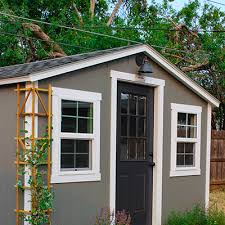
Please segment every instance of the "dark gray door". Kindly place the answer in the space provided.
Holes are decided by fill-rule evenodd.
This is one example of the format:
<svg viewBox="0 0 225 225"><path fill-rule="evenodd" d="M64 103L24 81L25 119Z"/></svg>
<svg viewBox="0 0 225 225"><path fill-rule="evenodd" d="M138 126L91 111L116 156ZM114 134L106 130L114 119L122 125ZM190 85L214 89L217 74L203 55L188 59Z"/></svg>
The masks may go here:
<svg viewBox="0 0 225 225"><path fill-rule="evenodd" d="M153 158L153 92L154 94L153 88L120 82L118 85L117 114L117 174L116 197L116 211L126 210L131 215L132 221L132 225L151 225L152 223L151 219L152 215L152 185L153 165L154 167Z"/></svg>

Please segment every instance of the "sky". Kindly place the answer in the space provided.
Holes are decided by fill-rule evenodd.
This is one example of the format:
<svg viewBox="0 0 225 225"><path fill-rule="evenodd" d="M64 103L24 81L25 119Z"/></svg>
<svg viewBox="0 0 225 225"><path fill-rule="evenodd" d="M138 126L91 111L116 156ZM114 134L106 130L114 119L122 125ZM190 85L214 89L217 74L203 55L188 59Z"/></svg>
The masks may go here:
<svg viewBox="0 0 225 225"><path fill-rule="evenodd" d="M211 0L214 1L214 2L210 2L206 0L200 0L200 2L205 3L203 2L207 2L214 5L215 6L216 6L225 12L225 6L225 0ZM184 4L189 2L189 0L173 0L175 1L171 3L174 7L174 8L178 10L182 8L184 5ZM157 0L155 1L160 3L164 0ZM224 5L222 5L215 3L216 2L223 4L224 4Z"/></svg>

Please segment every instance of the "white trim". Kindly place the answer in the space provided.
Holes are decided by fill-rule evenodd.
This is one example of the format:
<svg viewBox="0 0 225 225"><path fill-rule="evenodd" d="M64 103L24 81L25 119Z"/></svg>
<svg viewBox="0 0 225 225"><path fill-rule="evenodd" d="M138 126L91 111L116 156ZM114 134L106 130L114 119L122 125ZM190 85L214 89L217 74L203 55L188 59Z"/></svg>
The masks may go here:
<svg viewBox="0 0 225 225"><path fill-rule="evenodd" d="M44 71L33 73L28 76L16 78L12 78L4 79L0 80L0 85L20 82L27 81L35 81L55 76L69 72L81 69L117 59L136 54L141 52L145 52L149 57L177 79L193 91L208 102L214 106L219 107L220 102L203 88L190 78L184 73L155 50L151 47L147 45L139 45L125 49L119 50L115 52L107 53L91 58L82 60L78 62L70 63L62 66L58 66Z"/></svg>
<svg viewBox="0 0 225 225"><path fill-rule="evenodd" d="M53 139L52 146L52 170L51 183L61 183L78 182L97 181L101 181L100 166L100 102L102 98L101 94L92 92L83 91L53 87L52 90L52 100L53 116L52 120L53 128L52 135ZM89 102L93 103L93 134L67 133L61 132L61 123L58 121L61 121L61 100L63 99L75 101L82 101ZM67 171L60 171L60 138L79 139L86 139L91 140L92 145L91 150L91 170Z"/></svg>
<svg viewBox="0 0 225 225"><path fill-rule="evenodd" d="M125 73L117 71L111 70L110 77L111 75L111 122L110 145L110 207L111 211L115 211L116 201L116 137L117 129L116 131L117 111L117 82L120 81L135 83L148 86L155 87L154 94L154 143L153 150L154 154L153 159L156 164L153 170L153 191L152 214L152 224L157 225L161 225L162 207L162 177L163 143L163 123L164 91L165 81L160 79L145 77L141 78L135 74Z"/></svg>
<svg viewBox="0 0 225 225"><path fill-rule="evenodd" d="M206 155L206 177L205 194L205 207L208 208L209 206L209 201L210 183L210 167L211 149L211 124L212 112L212 108L210 104L208 104L207 111L207 138Z"/></svg>
<svg viewBox="0 0 225 225"><path fill-rule="evenodd" d="M188 105L181 104L171 103L171 151L170 172L170 177L179 176L186 176L199 175L201 174L200 165L200 157L201 147L200 149L201 141L201 117L202 107L198 106ZM181 138L177 137L177 117L179 112L184 113L189 113L196 114L197 116L197 137L195 138ZM180 142L184 142L195 143L195 166L191 167L177 167L176 165L177 149L177 144L178 140Z"/></svg>
<svg viewBox="0 0 225 225"><path fill-rule="evenodd" d="M24 192L24 210L30 211L31 209L31 192L29 189L25 189ZM32 135L32 120L31 116L25 116L25 120L26 122L24 125L24 129L28 132L24 134L26 135L24 136L29 137ZM31 173L29 166L25 166L25 172L26 172L24 176L24 185L28 187L30 186L29 184L29 180ZM25 112L27 113L31 113L32 111L32 93L30 93L25 106ZM34 132L36 138L38 134L38 117L35 117L35 122L34 120L35 126L35 130ZM38 100L36 95L35 97L34 104L35 104L34 109L35 107L35 112L38 112ZM33 84L29 83L26 83L25 87L28 88L30 88ZM26 140L26 145L29 149L31 147L31 143L28 143ZM24 220L24 225L30 225L30 223L29 222ZM35 87L37 88L38 86L38 81L36 82L34 82ZM29 94L27 93L29 92L25 92L25 95Z"/></svg>

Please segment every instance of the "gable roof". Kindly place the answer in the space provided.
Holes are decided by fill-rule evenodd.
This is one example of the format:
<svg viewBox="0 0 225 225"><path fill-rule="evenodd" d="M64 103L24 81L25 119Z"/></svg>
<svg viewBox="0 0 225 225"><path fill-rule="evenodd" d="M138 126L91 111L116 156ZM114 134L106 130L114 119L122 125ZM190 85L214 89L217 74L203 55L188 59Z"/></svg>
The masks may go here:
<svg viewBox="0 0 225 225"><path fill-rule="evenodd" d="M29 81L37 81L69 72L96 65L102 63L107 62L132 55L143 52L150 58L158 64L178 80L208 102L214 106L218 107L220 103L217 99L208 92L170 62L154 49L147 45L137 45L129 46L98 51L59 58L40 61L35 62L9 66L0 68L0 85L22 82Z"/></svg>

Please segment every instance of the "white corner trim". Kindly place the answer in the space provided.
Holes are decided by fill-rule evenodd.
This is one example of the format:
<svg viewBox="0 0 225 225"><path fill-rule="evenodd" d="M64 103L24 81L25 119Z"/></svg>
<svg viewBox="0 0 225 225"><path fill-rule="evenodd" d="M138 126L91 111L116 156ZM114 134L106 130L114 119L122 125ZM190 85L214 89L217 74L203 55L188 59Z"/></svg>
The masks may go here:
<svg viewBox="0 0 225 225"><path fill-rule="evenodd" d="M183 176L190 176L201 175L200 163L201 149L201 117L202 107L200 106L171 103L171 150L170 171L170 177ZM177 135L177 121L178 113L192 113L197 115L197 137L195 138L178 138ZM177 143L178 141L183 142L195 143L195 166L193 167L177 167L176 165L177 149Z"/></svg>
<svg viewBox="0 0 225 225"><path fill-rule="evenodd" d="M24 192L24 210L30 211L31 209L31 193L30 189L25 189ZM28 132L24 135L29 138L32 134L32 120L31 116L25 116L25 120L26 122L24 125L24 129ZM24 176L24 186L30 187L29 186L29 180L31 173L31 168L30 170L29 166L25 166L25 172L26 172ZM25 107L25 112L27 113L31 113L32 111L32 92L31 92L27 100ZM35 117L34 124L35 129L34 134L36 138L38 134L38 117ZM35 112L38 112L38 100L36 94L34 104ZM33 84L29 82L25 85L26 88L30 88ZM29 222L24 220L24 225L30 225L30 223ZM31 143L26 142L26 147L29 148ZM34 82L35 87L37 88L38 86L38 82ZM29 92L25 92L25 95L29 94L27 93Z"/></svg>
<svg viewBox="0 0 225 225"><path fill-rule="evenodd" d="M116 150L117 118L117 85L118 81L121 81L134 83L147 86L155 87L154 94L154 132L153 159L156 164L153 170L153 189L152 212L152 224L157 225L161 225L162 207L162 170L163 162L162 164L163 156L163 129L164 95L164 89L165 81L160 79L145 77L142 79L138 78L138 76L134 74L125 73L117 71L111 70L110 76L111 78L111 121L110 144L110 210L115 212L116 204Z"/></svg>
<svg viewBox="0 0 225 225"><path fill-rule="evenodd" d="M0 80L0 85L22 82L27 81L35 81L48 78L69 72L85 68L117 59L125 57L136 54L141 52L145 52L149 57L186 86L215 107L219 106L220 102L203 88L185 74L174 65L170 62L154 49L147 45L140 45L132 47L126 49L122 49L115 52L107 53L91 58L82 60L78 62L71 63L61 66L55 68L51 68L47 70L33 73L28 76L15 78L8 78Z"/></svg>
<svg viewBox="0 0 225 225"><path fill-rule="evenodd" d="M53 139L52 146L52 168L51 183L65 183L78 182L97 181L101 181L100 166L100 102L102 98L101 93L97 93L93 92L70 89L59 88L53 87L52 89L53 93L52 98L52 109L53 113L52 122L53 127L52 134ZM61 99L76 101L80 101L89 102L93 103L93 134L75 133L65 133L61 132ZM60 156L61 138L76 139L86 139L91 140L92 145L91 150L92 150L91 159L91 169L83 171L61 171L60 166Z"/></svg>
<svg viewBox="0 0 225 225"><path fill-rule="evenodd" d="M208 208L209 206L209 201L210 183L210 167L211 149L211 124L212 112L212 108L210 104L208 104L207 111L207 137L206 154L206 176L205 193L205 207Z"/></svg>

